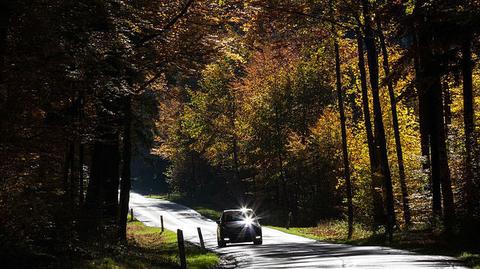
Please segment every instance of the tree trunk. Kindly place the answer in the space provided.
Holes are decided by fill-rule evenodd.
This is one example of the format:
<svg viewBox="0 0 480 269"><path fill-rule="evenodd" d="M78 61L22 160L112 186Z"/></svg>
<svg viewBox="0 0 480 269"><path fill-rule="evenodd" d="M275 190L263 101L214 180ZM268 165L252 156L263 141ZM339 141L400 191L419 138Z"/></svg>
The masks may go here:
<svg viewBox="0 0 480 269"><path fill-rule="evenodd" d="M387 80L387 84L390 100L394 133L398 165L399 173L399 179L401 188L403 208L404 212L404 218L405 224L408 228L411 224L411 215L410 210L408 190L406 182L406 178L404 164L400 133L399 128L397 111L396 100L392 81L390 77L390 69L389 64L388 53L385 40L381 26L380 22L377 21L377 26L380 39L380 42L383 59L383 65L385 76Z"/></svg>
<svg viewBox="0 0 480 269"><path fill-rule="evenodd" d="M119 141L119 135L117 131L112 138L112 143L108 145L107 149L109 153L105 156L109 158L104 168L108 173L105 178L105 214L106 220L108 225L112 225L111 230L112 234L108 234L110 235L112 240L116 240L118 237L118 223L119 197L119 176L120 178L119 170L120 164Z"/></svg>
<svg viewBox="0 0 480 269"><path fill-rule="evenodd" d="M335 58L336 76L336 87L338 102L340 118L342 139L342 148L344 169L344 173L346 185L347 206L348 224L348 238L350 239L353 234L353 212L352 191L352 187L350 175L349 159L346 129L346 120L343 101L342 85L341 78L341 71L340 60L339 45L335 36L334 39ZM334 35L336 31L332 25Z"/></svg>
<svg viewBox="0 0 480 269"><path fill-rule="evenodd" d="M76 196L77 187L76 180L77 180L76 176L75 157L75 149L76 143L75 138L74 140L70 142L71 151L70 162L69 167L70 165L70 188L69 186L70 192L69 198L70 202L70 206L73 213L73 211L75 206Z"/></svg>
<svg viewBox="0 0 480 269"><path fill-rule="evenodd" d="M5 116L8 111L4 108L7 103L7 97L8 95L6 91L3 87L4 79L3 75L4 73L5 60L7 44L7 35L9 26L10 14L10 3L7 1L1 1L0 4L0 112L2 116L0 119L0 131L5 129L3 122L5 120ZM0 143L2 140L3 136L0 134Z"/></svg>
<svg viewBox="0 0 480 269"><path fill-rule="evenodd" d="M74 155L74 143L71 141L67 141L66 146L66 152L63 171L64 183L65 198L64 202L66 202L70 205L71 200L72 196L72 188L71 181L72 177L70 176L72 172L72 166Z"/></svg>
<svg viewBox="0 0 480 269"><path fill-rule="evenodd" d="M196 172L195 153L194 151L190 151L191 157L190 159L191 163L191 186L189 189L192 191L187 191L187 196L188 194L191 198L196 196L197 189L196 186L198 185L196 181Z"/></svg>
<svg viewBox="0 0 480 269"><path fill-rule="evenodd" d="M382 112L379 91L379 76L377 52L375 42L374 33L372 28L369 8L369 4L367 0L362 0L363 12L365 19L365 40L368 59L368 63L370 74L370 79L373 99L374 119L376 148L378 153L379 162L380 166L377 170L383 179L386 193L387 231L388 238L391 242L393 235L393 230L396 221L395 214L392 182L388 160L385 133L382 116Z"/></svg>
<svg viewBox="0 0 480 269"><path fill-rule="evenodd" d="M430 33L422 28L422 24L416 25L415 42L415 47L417 52L415 58L416 62L416 85L419 99L420 127L422 138L422 155L427 157L423 167L430 170L430 178L432 197L432 208L433 220L440 218L442 214L441 189L441 183L438 174L438 166L434 168L433 161L434 157L433 148L431 148L433 138L431 125L437 111L433 110L432 95L432 91L436 90L441 92L441 83L439 75L434 75L431 68L435 68L431 62L433 57L429 43L431 39ZM443 107L440 111L443 119ZM433 84L437 84L437 90ZM436 157L436 166L438 162ZM434 176L434 169L436 169Z"/></svg>
<svg viewBox="0 0 480 269"><path fill-rule="evenodd" d="M90 181L88 185L85 207L85 219L84 228L86 228L90 237L93 238L100 236L107 236L107 239L115 241L116 234L119 228L114 229L113 225L117 226L118 201L119 165L118 133L112 127L105 127L98 130L98 136L93 148L92 161L90 175Z"/></svg>
<svg viewBox="0 0 480 269"><path fill-rule="evenodd" d="M441 186L441 191L443 199L444 212L444 223L446 232L451 235L453 228L455 217L455 212L453 196L451 185L450 171L449 170L445 128L443 108L443 104L441 86L441 81L438 75L434 80L428 94L431 99L432 118L430 127L431 139L432 173L433 182L439 182Z"/></svg>
<svg viewBox="0 0 480 269"><path fill-rule="evenodd" d="M84 203L84 175L83 171L84 159L84 145L81 140L80 142L79 149L79 206L82 207Z"/></svg>
<svg viewBox="0 0 480 269"><path fill-rule="evenodd" d="M441 200L440 183L437 178L432 177L431 165L430 142L431 139L430 134L430 129L429 125L431 121L432 116L430 100L427 89L428 87L428 79L425 70L424 55L428 53L428 47L427 49L428 42L425 34L418 30L420 28L416 27L414 37L414 45L416 52L414 60L415 70L415 82L417 90L419 105L419 117L421 141L421 151L423 158L423 170L427 172L429 179L430 188L432 193L432 207L433 219L440 218L442 209Z"/></svg>
<svg viewBox="0 0 480 269"><path fill-rule="evenodd" d="M377 162L375 147L375 143L372 129L370 112L368 94L367 80L364 55L363 40L360 30L357 31L357 39L359 63L360 78L361 84L363 109L365 126L367 137L367 141L369 152L371 179L371 188L373 203L373 218L374 230L380 225L385 224L385 218L386 218L383 204L382 191L382 182L375 173Z"/></svg>
<svg viewBox="0 0 480 269"><path fill-rule="evenodd" d="M93 147L92 161L91 165L90 174L90 178L87 190L85 205L83 224L84 231L86 235L92 238L99 236L101 232L101 228L103 208L103 180L101 176L100 177L102 169L98 163L101 162L101 152L102 144L97 141Z"/></svg>
<svg viewBox="0 0 480 269"><path fill-rule="evenodd" d="M0 67L3 67L3 58L5 54L7 41L7 35L9 27L10 21L11 11L11 3L8 2L10 1L1 1L0 4Z"/></svg>
<svg viewBox="0 0 480 269"><path fill-rule="evenodd" d="M475 146L474 131L474 116L473 93L472 70L471 36L468 36L464 41L462 45L462 57L463 55L462 64L463 86L464 124L466 157L465 160L465 172L464 176L465 188L466 208L469 216L472 216L477 206L478 200L477 191L474 182L475 175L474 172L474 150Z"/></svg>
<svg viewBox="0 0 480 269"><path fill-rule="evenodd" d="M243 193L242 189L243 191L242 185L240 181L239 169L238 152L238 143L237 138L235 134L233 134L232 141L232 145L233 165L233 171L234 183L236 187L236 191L239 196L236 196L241 200L244 193Z"/></svg>
<svg viewBox="0 0 480 269"><path fill-rule="evenodd" d="M281 177L281 183L280 181L282 191L281 195L283 196L282 202L283 202L284 213L288 214L291 210L291 206L288 186L287 181L287 176L283 162L284 162L283 155L279 150L277 153L279 166Z"/></svg>
<svg viewBox="0 0 480 269"><path fill-rule="evenodd" d="M0 130L7 130L6 126L4 126L5 116L9 112L7 106L9 104L8 100L8 96L7 89L3 87L4 81L4 77L5 59L7 47L7 40L8 32L12 10L10 1L1 1L0 4L0 114L2 115L0 118ZM0 142L2 142L3 135L0 135Z"/></svg>
<svg viewBox="0 0 480 269"><path fill-rule="evenodd" d="M119 226L119 234L120 240L126 240L127 224L127 219L129 208L129 198L131 186L131 172L130 168L131 158L131 113L131 96L125 97L124 112L124 119L123 142L123 159L121 179L120 192L120 203Z"/></svg>
<svg viewBox="0 0 480 269"><path fill-rule="evenodd" d="M445 231L448 235L452 235L455 218L455 214L454 201L449 168L446 139L444 109L441 79L442 74L438 58L434 53L430 43L435 39L430 28L428 19L423 19L417 25L421 29L417 34L418 41L417 52L419 68L417 71L417 80L419 95L426 106L425 111L430 111L428 127L428 132L430 136L431 166L433 193L433 211L434 217L439 215L438 209L440 208L440 188L443 201L444 225Z"/></svg>
<svg viewBox="0 0 480 269"><path fill-rule="evenodd" d="M79 160L78 164L79 170L79 178L78 176L79 184L79 207L81 208L84 204L84 173L83 169L84 165L84 152L83 135L83 131L84 109L84 102L85 100L83 91L80 92L79 103L79 109L78 113L79 123L80 128L79 129Z"/></svg>
<svg viewBox="0 0 480 269"><path fill-rule="evenodd" d="M232 130L232 148L233 170L233 177L235 192L236 197L242 201L243 201L244 191L242 183L240 181L239 167L238 148L238 141L236 133L236 126L235 121L236 111L235 100L235 96L231 94L229 100L230 104L230 123Z"/></svg>

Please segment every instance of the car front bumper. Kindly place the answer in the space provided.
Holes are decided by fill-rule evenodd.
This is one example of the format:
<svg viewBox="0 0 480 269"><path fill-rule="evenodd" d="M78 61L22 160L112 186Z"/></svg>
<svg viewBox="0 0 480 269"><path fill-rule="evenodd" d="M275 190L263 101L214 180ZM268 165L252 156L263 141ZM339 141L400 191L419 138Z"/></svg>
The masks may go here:
<svg viewBox="0 0 480 269"><path fill-rule="evenodd" d="M249 242L262 239L262 232L260 227L254 226L250 226L252 227L245 227L227 228L223 229L222 233L222 237L225 242Z"/></svg>

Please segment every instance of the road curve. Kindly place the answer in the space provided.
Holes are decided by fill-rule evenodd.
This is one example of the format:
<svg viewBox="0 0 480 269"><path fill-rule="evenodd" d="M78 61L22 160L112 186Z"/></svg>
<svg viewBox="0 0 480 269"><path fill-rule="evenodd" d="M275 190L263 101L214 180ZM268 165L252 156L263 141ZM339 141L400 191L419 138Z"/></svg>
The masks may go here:
<svg viewBox="0 0 480 269"><path fill-rule="evenodd" d="M186 240L195 243L199 243L197 227L201 227L206 247L218 253L231 262L225 267L246 268L375 268L467 268L451 257L428 255L421 255L407 251L375 246L355 246L326 243L288 234L268 228L263 228L263 245L256 246L250 243L230 245L224 248L218 248L216 241L216 223L204 217L188 207L164 200L148 198L136 193L130 193L130 204L136 218L148 226L160 227L160 215L163 216L165 228L174 231L182 229Z"/></svg>

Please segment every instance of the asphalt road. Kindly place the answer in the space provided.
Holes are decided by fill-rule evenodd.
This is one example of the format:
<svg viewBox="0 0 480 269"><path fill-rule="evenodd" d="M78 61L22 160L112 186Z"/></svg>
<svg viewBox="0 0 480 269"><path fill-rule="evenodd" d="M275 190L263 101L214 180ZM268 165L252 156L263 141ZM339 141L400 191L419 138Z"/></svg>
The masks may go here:
<svg viewBox="0 0 480 269"><path fill-rule="evenodd" d="M216 222L203 217L195 211L185 206L164 200L148 198L133 192L130 196L130 204L136 218L149 226L160 227L160 215L163 216L165 228L174 231L178 229L183 230L185 240L195 243L199 243L197 227L201 227L206 247L221 254L225 262L225 267L238 268L371 268L465 268L454 259L450 257L429 255L421 255L406 251L374 246L355 246L325 243L284 233L273 229L263 228L263 245L256 246L251 243L228 245L224 248L218 248L216 240Z"/></svg>

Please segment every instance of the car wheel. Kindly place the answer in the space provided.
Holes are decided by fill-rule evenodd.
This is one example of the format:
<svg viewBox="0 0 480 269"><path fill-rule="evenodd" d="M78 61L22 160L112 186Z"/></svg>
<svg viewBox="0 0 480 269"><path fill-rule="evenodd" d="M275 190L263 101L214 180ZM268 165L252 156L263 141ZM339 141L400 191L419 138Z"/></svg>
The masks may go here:
<svg viewBox="0 0 480 269"><path fill-rule="evenodd" d="M262 245L263 242L262 239L257 239L259 240L255 240L253 241L254 245Z"/></svg>

